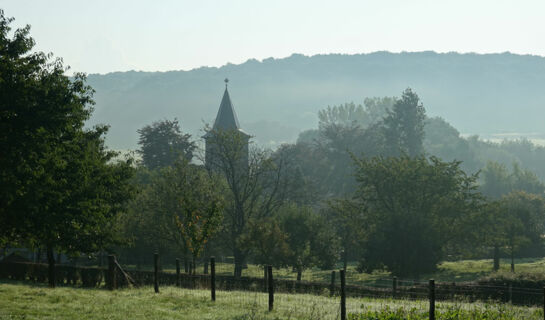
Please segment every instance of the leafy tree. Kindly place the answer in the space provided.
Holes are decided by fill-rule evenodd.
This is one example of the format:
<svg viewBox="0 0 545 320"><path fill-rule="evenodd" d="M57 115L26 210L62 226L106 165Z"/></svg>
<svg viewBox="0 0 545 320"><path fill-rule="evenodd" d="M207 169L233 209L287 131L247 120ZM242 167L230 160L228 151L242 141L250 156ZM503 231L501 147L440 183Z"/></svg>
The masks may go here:
<svg viewBox="0 0 545 320"><path fill-rule="evenodd" d="M259 149L248 150L248 137L235 130L216 130L210 129L207 134L207 154L206 165L211 175L216 176L224 181L226 187L224 192L227 202L224 212L224 234L233 253L235 263L234 276L241 277L242 269L250 252L249 246L242 246L240 239L247 231L249 221L257 221L272 214L283 202L286 196L292 193L292 178L284 173L288 167L289 157L284 157L285 153L279 153L272 157L270 153Z"/></svg>
<svg viewBox="0 0 545 320"><path fill-rule="evenodd" d="M499 199L501 196L510 192L512 188L512 184L511 180L510 175L506 167L500 163L489 161L486 166L482 171L482 178L484 182L481 187L482 192L484 195L493 199Z"/></svg>
<svg viewBox="0 0 545 320"><path fill-rule="evenodd" d="M151 170L172 165L177 160L181 158L191 161L194 151L196 147L195 143L191 141L191 135L182 133L180 127L178 120L174 119L173 121L168 120L158 121L137 130L140 136L138 143L141 146L138 152L142 157L142 163Z"/></svg>
<svg viewBox="0 0 545 320"><path fill-rule="evenodd" d="M314 212L311 208L291 204L282 206L279 210L277 217L280 222L281 228L288 237L287 242L290 250L290 254L287 258L287 264L292 267L297 271L297 280L301 281L302 272L306 269L316 266L327 268L333 267L338 257L338 243L335 232L331 228L326 222L323 217Z"/></svg>
<svg viewBox="0 0 545 320"><path fill-rule="evenodd" d="M343 268L346 269L349 259L357 259L359 248L360 250L365 238L364 227L364 221L365 214L357 201L353 201L352 199L345 198L343 199L335 199L328 202L328 208L326 209L326 213L331 225L336 228L336 233L341 241L339 241L341 248L341 257L343 264Z"/></svg>
<svg viewBox="0 0 545 320"><path fill-rule="evenodd" d="M359 188L355 196L365 214L365 238L362 267L368 271L385 267L393 273L402 276L414 276L433 271L439 261L443 258L444 248L458 237L469 215L479 207L480 197L476 190L476 176L468 176L459 168L460 162L443 162L436 158L412 157L404 156L386 158L380 157L355 159L356 171L356 178L359 184Z"/></svg>
<svg viewBox="0 0 545 320"><path fill-rule="evenodd" d="M144 242L152 242L158 247L169 249L174 243L177 252L182 252L187 260L187 255L190 254L194 263L203 251L208 241L219 229L222 219L223 199L220 195L220 187L217 182L213 180L202 167L189 164L187 160L181 158L171 166L161 169L152 176L150 184L143 187L142 191L133 204L132 223L136 223L133 230L136 236L143 238Z"/></svg>
<svg viewBox="0 0 545 320"><path fill-rule="evenodd" d="M483 230L489 243L493 244L496 252L500 247L507 247L511 260L511 270L513 273L515 269L514 262L514 256L519 250L529 245L542 243L541 237L545 230L545 202L543 197L521 191L515 191L503 196L501 199L494 202L490 206L487 225ZM499 267L499 261L495 260L498 254L495 252L494 267L496 271Z"/></svg>
<svg viewBox="0 0 545 320"><path fill-rule="evenodd" d="M332 107L328 106L328 107L319 111L318 115L320 127L326 127L331 125L352 126L358 126L363 129L367 128L382 121L394 104L396 98L390 97L383 97L381 98L375 97L373 98L366 98L364 101L364 105L356 105L353 103L347 103Z"/></svg>
<svg viewBox="0 0 545 320"><path fill-rule="evenodd" d="M425 110L417 94L409 88L402 93L401 99L397 100L383 121L385 140L386 138L386 144L390 149L389 155L397 155L401 153L405 153L413 157L420 156L423 152L424 126L424 122L426 118Z"/></svg>
<svg viewBox="0 0 545 320"><path fill-rule="evenodd" d="M292 203L284 205L272 216L249 222L248 230L241 238L241 243L248 247L255 262L262 265L272 265L276 267L292 267L297 273L297 281L301 280L302 272L308 268L315 267L332 268L338 257L338 241L335 233L326 222L323 216L316 213L309 207L301 206Z"/></svg>
<svg viewBox="0 0 545 320"><path fill-rule="evenodd" d="M78 73L71 79L64 75L66 71L60 59L51 60L51 56L40 52L30 53L35 43L29 35L30 26L16 30L10 39L10 23L14 20L5 17L0 9L0 97L0 146L2 153L0 160L0 177L3 187L0 192L0 216L1 232L4 238L31 247L46 247L49 267L49 285L55 286L54 249L71 254L94 252L105 247L116 240L114 224L115 218L124 208L125 201L130 198L131 188L128 183L133 171L130 161L113 161L117 154L105 149L103 136L108 131L105 125L86 130L82 127L91 114L92 89L86 85L84 75Z"/></svg>
<svg viewBox="0 0 545 320"><path fill-rule="evenodd" d="M482 171L483 182L481 188L483 194L493 199L498 199L512 191L523 191L535 194L542 195L545 190L545 186L537 177L534 173L526 169L522 169L518 163L514 163L512 173L506 167L506 166L497 162L489 161L486 166Z"/></svg>
<svg viewBox="0 0 545 320"><path fill-rule="evenodd" d="M459 131L453 127L443 119L439 117L434 117L425 119L424 131L425 131L424 147L426 154L436 156L446 161L463 161L461 167L467 172L476 172L482 168L481 160L477 159L476 150L472 149L467 139L461 138Z"/></svg>
<svg viewBox="0 0 545 320"><path fill-rule="evenodd" d="M265 267L268 265L278 268L288 266L288 257L292 254L287 241L289 236L282 230L277 219L270 217L265 217L258 220L248 222L248 225L245 233L239 237L240 247L250 252L253 258L254 262Z"/></svg>

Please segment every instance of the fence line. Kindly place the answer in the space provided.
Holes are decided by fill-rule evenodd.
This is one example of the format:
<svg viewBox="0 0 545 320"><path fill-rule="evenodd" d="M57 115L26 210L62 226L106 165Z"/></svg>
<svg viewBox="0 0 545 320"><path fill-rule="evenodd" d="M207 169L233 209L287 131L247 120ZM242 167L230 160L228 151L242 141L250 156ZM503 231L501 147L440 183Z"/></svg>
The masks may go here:
<svg viewBox="0 0 545 320"><path fill-rule="evenodd" d="M210 261L210 274L180 274L180 261L176 258L176 273L159 272L159 254L154 254L154 271L123 270L113 255L108 257L108 268L86 267L78 267L58 265L56 269L56 280L61 284L76 285L80 284L85 287L98 287L105 283L105 287L110 290L131 285L131 281L140 286L153 284L155 292L159 293L159 286L172 286L190 289L209 289L211 293L211 301L225 298L221 291L245 291L255 294L254 304L268 302L269 312L275 308L285 308L285 298L275 298L275 293L306 293L323 295L325 291L329 297L337 297L340 320L346 319L347 311L347 297L361 297L384 298L402 300L429 300L429 319L435 319L435 301L456 301L465 299L470 302L493 300L525 305L543 305L545 315L545 289L509 286L467 284L469 283L458 284L451 282L442 283L431 280L427 283L396 279L383 279L390 282L391 286L384 285L372 286L346 285L345 270L339 270L340 285L335 283L336 271L331 272L331 283L317 283L293 280L275 279L271 265L266 268L266 277L259 278L216 275L216 266L214 257ZM18 262L0 262L0 278L45 282L48 276L46 264ZM364 308L348 305L350 311ZM246 304L251 302L246 295L240 295L247 299ZM217 297L216 289L221 290Z"/></svg>

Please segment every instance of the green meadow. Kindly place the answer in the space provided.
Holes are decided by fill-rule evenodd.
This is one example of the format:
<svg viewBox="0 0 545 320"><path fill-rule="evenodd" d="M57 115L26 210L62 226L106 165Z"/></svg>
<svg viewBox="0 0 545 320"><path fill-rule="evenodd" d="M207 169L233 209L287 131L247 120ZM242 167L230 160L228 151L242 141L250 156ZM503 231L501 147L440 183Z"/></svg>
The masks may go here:
<svg viewBox="0 0 545 320"><path fill-rule="evenodd" d="M334 297L299 294L276 294L273 312L267 312L268 296L263 293L233 291L233 292L218 291L216 302L210 301L210 292L206 290L194 290L165 287L160 288L160 293L155 294L152 287L144 287L136 289L123 289L112 292L102 289L88 289L68 287L60 287L53 289L40 285L9 281L1 281L0 286L0 319L154 319L231 319L235 320L252 319L339 319L339 297ZM354 320L373 319L427 319L428 302L424 300L402 300L359 298L347 298L347 307L349 318ZM461 302L437 302L437 319L543 319L542 309L537 307L522 307L492 303L467 303Z"/></svg>

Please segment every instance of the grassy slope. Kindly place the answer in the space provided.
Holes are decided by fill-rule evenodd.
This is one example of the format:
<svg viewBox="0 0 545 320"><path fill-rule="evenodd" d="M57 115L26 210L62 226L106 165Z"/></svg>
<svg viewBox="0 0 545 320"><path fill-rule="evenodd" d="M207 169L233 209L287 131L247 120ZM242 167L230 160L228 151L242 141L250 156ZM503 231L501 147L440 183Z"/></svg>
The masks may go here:
<svg viewBox="0 0 545 320"><path fill-rule="evenodd" d="M208 290L191 290L169 287L161 288L160 294L154 294L151 287L119 290L114 292L96 289L86 289L65 287L53 289L8 281L0 282L0 319L78 319L253 319L335 319L339 311L339 299L322 296L276 294L275 299L275 311L271 313L267 312L267 295L262 293L240 292L218 292L216 303L211 302ZM505 306L489 304L439 303L437 307L438 313L457 312L482 313L482 309L495 319L502 315L502 319L543 319L542 309ZM402 309L406 312L412 311L423 316L427 309L427 301L400 301L369 299L356 299L348 298L348 312L367 313L377 311L386 314L385 309L394 310ZM468 317L460 317L456 319L471 319Z"/></svg>

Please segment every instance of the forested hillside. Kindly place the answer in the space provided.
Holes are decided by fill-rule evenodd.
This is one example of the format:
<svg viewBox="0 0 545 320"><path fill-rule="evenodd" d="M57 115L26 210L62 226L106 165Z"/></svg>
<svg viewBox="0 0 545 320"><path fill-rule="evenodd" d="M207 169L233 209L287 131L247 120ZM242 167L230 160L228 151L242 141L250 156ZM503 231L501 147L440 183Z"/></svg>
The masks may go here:
<svg viewBox="0 0 545 320"><path fill-rule="evenodd" d="M223 79L228 77L232 99L242 125L261 144L275 145L283 141L294 141L300 131L318 126L317 111L326 107L351 101L361 104L366 97L396 96L407 87L411 87L421 96L429 116L441 116L463 134L478 134L488 138L495 134L518 133L533 139L539 139L544 137L543 121L545 117L545 57L508 54L470 54L422 52L418 53L398 53L379 52L359 55L321 55L310 57L295 55L282 59L251 60L239 65L228 64L219 68L201 68L188 71L156 72L120 72L103 75L90 75L88 83L96 90L95 99L97 103L90 124L106 123L112 126L106 142L115 149L135 149L137 142L136 130L156 120L178 118L184 131L197 135L205 123L211 123L216 115L223 89Z"/></svg>

